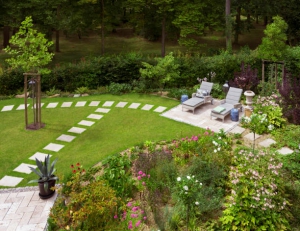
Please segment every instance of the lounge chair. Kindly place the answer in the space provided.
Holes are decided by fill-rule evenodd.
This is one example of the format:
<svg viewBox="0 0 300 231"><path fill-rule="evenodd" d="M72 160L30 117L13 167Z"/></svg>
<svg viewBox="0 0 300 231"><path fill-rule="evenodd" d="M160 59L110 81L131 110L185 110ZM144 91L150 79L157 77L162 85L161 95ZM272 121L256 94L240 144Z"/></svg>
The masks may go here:
<svg viewBox="0 0 300 231"><path fill-rule="evenodd" d="M211 111L211 116L210 114L211 120L213 116L214 117L220 118L224 122L225 117L230 114L231 110L234 108L240 108L238 109L242 110L242 105L239 103L243 90L239 88L230 87L226 97L227 98L221 101L219 106L215 108Z"/></svg>
<svg viewBox="0 0 300 231"><path fill-rule="evenodd" d="M211 91L213 86L213 83L202 81L201 86L200 84L200 89L197 90L197 93L193 93L192 96L192 98L187 100L182 103L182 111L185 107L185 109L192 110L194 115L194 113L195 109L203 104L210 102L212 105L213 103L213 99L211 95L210 94Z"/></svg>

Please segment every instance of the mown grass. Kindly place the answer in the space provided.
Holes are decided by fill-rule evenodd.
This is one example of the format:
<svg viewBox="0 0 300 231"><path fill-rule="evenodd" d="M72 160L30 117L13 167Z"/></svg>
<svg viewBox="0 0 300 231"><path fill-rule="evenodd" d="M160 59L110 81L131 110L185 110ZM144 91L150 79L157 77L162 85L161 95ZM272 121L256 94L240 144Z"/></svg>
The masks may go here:
<svg viewBox="0 0 300 231"><path fill-rule="evenodd" d="M142 105L148 103L156 106L165 106L169 109L179 104L179 101L164 98L150 95L129 94L120 96L108 95L89 96L82 98L46 98L41 101L45 103L54 102L60 103L56 109L48 109L43 106L42 111L42 121L46 124L45 128L35 131L25 130L24 111L19 111L15 110L8 112L0 112L0 124L1 142L0 149L1 157L0 180L4 175L23 177L24 179L18 186L27 186L28 181L37 177L33 173L28 175L12 171L22 163L34 164L36 163L28 158L37 152L49 153L53 155L52 160L58 156L57 171L58 175L63 176L70 173L69 165L79 162L86 168L93 166L108 156L148 140L154 141L165 140L170 140L184 136L189 136L200 133L200 128L177 122L163 117L152 110L148 111L140 110L141 106L136 110L127 108L131 102L138 102ZM83 133L79 135L70 143L55 140L62 134L72 134L67 132L71 127L75 126L84 127L76 124L85 118L90 114L95 112L96 107L89 107L88 104L94 100L101 100L100 106L107 100L116 101L108 114L104 114L103 118L96 122ZM64 144L66 146L58 152L47 151L42 149L50 143ZM0 100L0 108L9 105L18 105L24 103L23 99ZM60 108L61 102L70 102L74 101L72 108ZM76 101L88 101L85 107L74 107ZM129 102L125 108L116 108L115 105L121 101Z"/></svg>

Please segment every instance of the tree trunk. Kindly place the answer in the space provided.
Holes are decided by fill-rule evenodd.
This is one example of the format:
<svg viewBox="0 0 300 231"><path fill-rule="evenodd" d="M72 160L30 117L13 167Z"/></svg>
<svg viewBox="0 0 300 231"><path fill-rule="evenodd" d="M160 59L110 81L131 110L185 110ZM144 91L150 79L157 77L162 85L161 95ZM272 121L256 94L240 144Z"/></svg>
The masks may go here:
<svg viewBox="0 0 300 231"><path fill-rule="evenodd" d="M5 47L9 46L10 32L10 27L8 26L4 26L3 29L3 48L7 48Z"/></svg>
<svg viewBox="0 0 300 231"><path fill-rule="evenodd" d="M231 2L230 0L226 0L225 14L226 20L226 47L227 51L231 52L232 51L231 36L232 31L231 26L230 10Z"/></svg>
<svg viewBox="0 0 300 231"><path fill-rule="evenodd" d="M268 16L265 16L264 19L264 25L266 26L268 23Z"/></svg>
<svg viewBox="0 0 300 231"><path fill-rule="evenodd" d="M104 41L104 0L101 0L102 11L101 26L101 55L104 55L104 44L105 46Z"/></svg>
<svg viewBox="0 0 300 231"><path fill-rule="evenodd" d="M165 29L166 20L165 16L163 16L162 23L162 34L161 49L161 56L164 57L165 57L165 32L166 34Z"/></svg>
<svg viewBox="0 0 300 231"><path fill-rule="evenodd" d="M234 44L238 44L239 40L239 35L241 31L241 7L239 6L238 8L237 6L236 22L236 26L234 36Z"/></svg>
<svg viewBox="0 0 300 231"><path fill-rule="evenodd" d="M56 52L60 52L59 39L59 30L56 30L56 35L55 50Z"/></svg>

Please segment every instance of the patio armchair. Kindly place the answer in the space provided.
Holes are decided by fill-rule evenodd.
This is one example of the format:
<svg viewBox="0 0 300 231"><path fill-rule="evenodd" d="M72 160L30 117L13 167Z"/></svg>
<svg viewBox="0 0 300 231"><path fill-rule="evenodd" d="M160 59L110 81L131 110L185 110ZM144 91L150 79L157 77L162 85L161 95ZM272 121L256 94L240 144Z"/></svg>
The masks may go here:
<svg viewBox="0 0 300 231"><path fill-rule="evenodd" d="M225 99L221 100L220 105L212 110L211 113L210 118L215 117L222 119L223 123L226 116L229 115L232 109L235 108L242 110L242 105L243 104L239 103L243 90L239 88L230 87Z"/></svg>
<svg viewBox="0 0 300 231"><path fill-rule="evenodd" d="M197 89L197 92L192 94L192 98L187 100L182 103L182 111L185 107L185 109L192 110L194 115L194 113L195 109L203 104L210 102L212 105L213 103L213 99L211 95L210 94L211 91L213 86L213 83L202 81L199 89Z"/></svg>

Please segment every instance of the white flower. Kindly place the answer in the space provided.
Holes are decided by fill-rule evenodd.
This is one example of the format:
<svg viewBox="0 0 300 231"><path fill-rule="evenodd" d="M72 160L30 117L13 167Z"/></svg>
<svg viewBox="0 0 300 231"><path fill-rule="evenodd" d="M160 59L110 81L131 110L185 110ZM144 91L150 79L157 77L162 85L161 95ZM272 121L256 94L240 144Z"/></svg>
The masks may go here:
<svg viewBox="0 0 300 231"><path fill-rule="evenodd" d="M200 183L200 186L202 186L202 183Z"/></svg>
<svg viewBox="0 0 300 231"><path fill-rule="evenodd" d="M181 181L181 177L177 177L177 181Z"/></svg>
<svg viewBox="0 0 300 231"><path fill-rule="evenodd" d="M223 138L219 137L217 138L220 140Z"/></svg>
<svg viewBox="0 0 300 231"><path fill-rule="evenodd" d="M273 130L274 128L274 127L271 123L268 127L268 130Z"/></svg>
<svg viewBox="0 0 300 231"><path fill-rule="evenodd" d="M194 203L197 205L199 205L199 202L197 201Z"/></svg>
<svg viewBox="0 0 300 231"><path fill-rule="evenodd" d="M220 147L218 147L218 151L220 151Z"/></svg>
<svg viewBox="0 0 300 231"><path fill-rule="evenodd" d="M184 190L188 191L188 186L183 186Z"/></svg>
<svg viewBox="0 0 300 231"><path fill-rule="evenodd" d="M214 152L216 153L217 151L215 148Z"/></svg>
<svg viewBox="0 0 300 231"><path fill-rule="evenodd" d="M194 181L197 183L198 183L198 180Z"/></svg>
<svg viewBox="0 0 300 231"><path fill-rule="evenodd" d="M187 179L191 179L191 177L189 176L187 176Z"/></svg>

